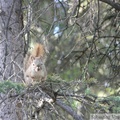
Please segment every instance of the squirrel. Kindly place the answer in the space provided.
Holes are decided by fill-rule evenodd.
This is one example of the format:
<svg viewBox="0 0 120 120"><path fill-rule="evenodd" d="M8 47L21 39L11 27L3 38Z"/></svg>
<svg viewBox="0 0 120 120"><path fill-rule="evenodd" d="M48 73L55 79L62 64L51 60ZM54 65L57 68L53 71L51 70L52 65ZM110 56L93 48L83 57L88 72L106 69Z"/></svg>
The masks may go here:
<svg viewBox="0 0 120 120"><path fill-rule="evenodd" d="M27 54L24 60L24 73L25 83L28 85L33 84L37 82L41 82L40 83L45 81L47 77L47 73L45 65L46 58L45 54L45 50L43 45L39 43L36 43L32 51L30 52L32 53L27 53Z"/></svg>

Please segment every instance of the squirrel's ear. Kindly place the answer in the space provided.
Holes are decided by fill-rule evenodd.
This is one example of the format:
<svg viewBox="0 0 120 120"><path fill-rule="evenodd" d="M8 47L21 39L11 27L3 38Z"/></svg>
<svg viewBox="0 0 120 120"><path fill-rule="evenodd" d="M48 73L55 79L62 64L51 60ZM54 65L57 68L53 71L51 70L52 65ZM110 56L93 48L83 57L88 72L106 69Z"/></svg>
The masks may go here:
<svg viewBox="0 0 120 120"><path fill-rule="evenodd" d="M32 61L35 60L35 57L31 56L31 59Z"/></svg>

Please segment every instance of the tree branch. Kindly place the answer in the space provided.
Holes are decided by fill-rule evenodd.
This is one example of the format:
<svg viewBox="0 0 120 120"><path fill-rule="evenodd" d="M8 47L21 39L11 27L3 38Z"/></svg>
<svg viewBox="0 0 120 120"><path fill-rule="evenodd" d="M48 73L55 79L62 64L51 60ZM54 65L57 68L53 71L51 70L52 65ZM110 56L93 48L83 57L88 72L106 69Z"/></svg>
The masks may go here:
<svg viewBox="0 0 120 120"><path fill-rule="evenodd" d="M100 1L108 4L117 10L120 11L120 4L118 3L116 3L110 0L100 0Z"/></svg>
<svg viewBox="0 0 120 120"><path fill-rule="evenodd" d="M56 100L55 103L68 113L76 120L83 120L81 116L76 113L72 108L67 105L63 103L59 100Z"/></svg>

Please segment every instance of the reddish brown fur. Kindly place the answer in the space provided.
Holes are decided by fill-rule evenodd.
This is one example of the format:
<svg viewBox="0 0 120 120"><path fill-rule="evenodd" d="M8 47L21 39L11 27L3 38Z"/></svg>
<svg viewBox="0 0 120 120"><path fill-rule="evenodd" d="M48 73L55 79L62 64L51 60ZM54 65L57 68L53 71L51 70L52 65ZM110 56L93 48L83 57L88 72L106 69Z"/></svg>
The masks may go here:
<svg viewBox="0 0 120 120"><path fill-rule="evenodd" d="M37 57L43 57L44 53L45 53L44 48L44 46L38 43L36 43L34 48L31 54L32 56Z"/></svg>

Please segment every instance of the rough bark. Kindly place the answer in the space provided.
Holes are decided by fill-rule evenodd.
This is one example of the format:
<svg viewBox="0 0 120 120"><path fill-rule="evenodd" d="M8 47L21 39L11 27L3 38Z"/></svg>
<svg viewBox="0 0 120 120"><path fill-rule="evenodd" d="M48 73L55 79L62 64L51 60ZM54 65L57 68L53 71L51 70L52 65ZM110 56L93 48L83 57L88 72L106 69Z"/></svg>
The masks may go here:
<svg viewBox="0 0 120 120"><path fill-rule="evenodd" d="M23 27L22 20L21 4L21 0L1 0L0 3L1 12L0 13L0 28L1 32L0 39L0 60L1 58L0 65L0 78L4 80L11 79L9 80L19 81L21 77L21 68L23 60L23 50L24 46L22 38L21 31Z"/></svg>
<svg viewBox="0 0 120 120"><path fill-rule="evenodd" d="M22 20L22 14L21 9L22 1L20 0L1 0L0 3L0 79L1 81L5 80L9 80L7 79L14 81L21 82L22 78L22 70L23 54L24 42L22 39L22 33L21 31L23 27ZM6 94L0 94L0 119L5 120L20 120L19 116L18 118L18 112L16 112L21 110L16 110L21 108L17 107L16 106L16 101L9 99L4 100L4 97L9 96L9 92L6 96Z"/></svg>

